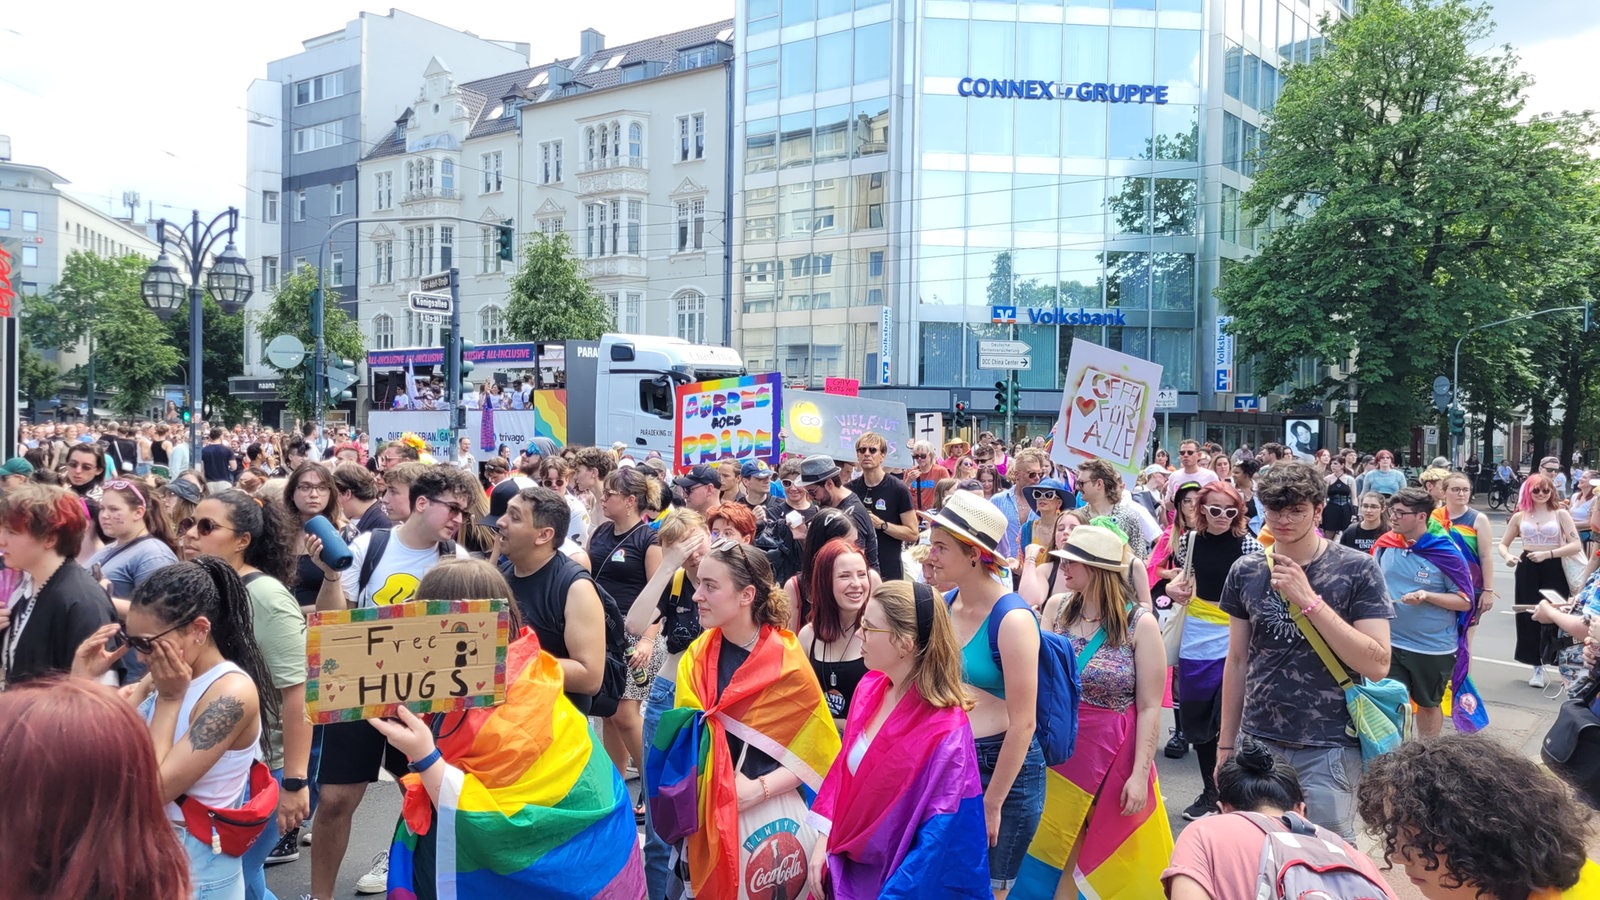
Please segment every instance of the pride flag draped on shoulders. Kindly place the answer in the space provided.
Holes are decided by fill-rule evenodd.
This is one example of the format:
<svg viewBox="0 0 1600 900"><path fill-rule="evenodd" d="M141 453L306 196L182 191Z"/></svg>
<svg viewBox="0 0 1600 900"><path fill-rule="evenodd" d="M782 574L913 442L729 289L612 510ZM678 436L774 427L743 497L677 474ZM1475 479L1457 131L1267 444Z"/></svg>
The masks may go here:
<svg viewBox="0 0 1600 900"><path fill-rule="evenodd" d="M707 630L686 649L679 663L675 708L663 713L647 763L646 780L652 820L662 838L669 842L683 841L693 895L704 898L736 898L740 896L740 830L735 763L729 751L729 733L766 754L799 778L806 803L810 804L840 749L840 739L820 688L794 633L762 624L757 641L724 690L718 692L718 662L724 641L720 629Z"/></svg>
<svg viewBox="0 0 1600 900"><path fill-rule="evenodd" d="M992 896L981 785L969 720L960 707L934 708L913 687L901 700L873 738L853 774L841 758L830 770L811 809L812 823L828 833L829 865L833 900L913 900L917 898L988 898ZM879 672L869 672L858 686L852 706L876 710L892 682ZM865 728L865 719L852 717L846 729L843 746L852 746Z"/></svg>
<svg viewBox="0 0 1600 900"><path fill-rule="evenodd" d="M499 706L440 715L434 723L438 748L448 765L436 812L418 774L405 776L402 816L390 853L388 900L491 900L532 897L542 900L638 900L646 894L636 828L626 787L581 713L564 697L562 673L555 658L541 651L531 629L508 647L506 701Z"/></svg>

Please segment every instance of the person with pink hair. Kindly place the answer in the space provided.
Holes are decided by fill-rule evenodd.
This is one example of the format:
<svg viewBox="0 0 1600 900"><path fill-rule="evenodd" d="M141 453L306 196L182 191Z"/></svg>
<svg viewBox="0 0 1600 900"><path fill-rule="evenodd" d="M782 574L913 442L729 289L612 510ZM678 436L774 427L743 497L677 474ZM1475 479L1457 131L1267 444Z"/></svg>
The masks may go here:
<svg viewBox="0 0 1600 900"><path fill-rule="evenodd" d="M1553 661L1558 630L1555 626L1534 621L1532 614L1545 590L1552 590L1565 598L1570 592L1561 559L1581 554L1582 546L1577 529L1568 511L1559 506L1551 479L1536 472L1523 483L1516 511L1509 522L1498 546L1501 558L1515 573L1514 605L1516 624L1515 661L1532 666L1533 672L1528 684L1539 689L1545 686L1544 665ZM1513 556L1510 545L1519 538L1522 542L1522 553Z"/></svg>

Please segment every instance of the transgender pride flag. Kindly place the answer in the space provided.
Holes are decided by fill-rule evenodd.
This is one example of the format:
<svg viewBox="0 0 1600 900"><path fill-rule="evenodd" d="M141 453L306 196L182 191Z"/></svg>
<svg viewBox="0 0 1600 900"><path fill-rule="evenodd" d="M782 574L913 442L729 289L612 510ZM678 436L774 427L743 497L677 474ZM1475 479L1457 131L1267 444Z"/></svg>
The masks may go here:
<svg viewBox="0 0 1600 900"><path fill-rule="evenodd" d="M479 449L492 454L496 452L497 448L494 424L494 404L491 400L482 404L479 437Z"/></svg>

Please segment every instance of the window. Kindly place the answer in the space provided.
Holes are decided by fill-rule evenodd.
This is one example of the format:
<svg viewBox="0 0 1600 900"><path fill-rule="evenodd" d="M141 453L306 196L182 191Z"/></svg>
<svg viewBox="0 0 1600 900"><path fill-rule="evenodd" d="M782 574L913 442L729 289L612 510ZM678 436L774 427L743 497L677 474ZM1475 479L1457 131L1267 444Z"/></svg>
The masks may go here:
<svg viewBox="0 0 1600 900"><path fill-rule="evenodd" d="M586 230L585 253L587 257L605 256L614 251L614 239L608 229L616 200L609 202L597 202L585 204L585 224Z"/></svg>
<svg viewBox="0 0 1600 900"><path fill-rule="evenodd" d="M677 241L676 248L678 252L704 250L705 204L704 199L682 200L677 203Z"/></svg>
<svg viewBox="0 0 1600 900"><path fill-rule="evenodd" d="M0 230L9 230L12 226L12 221L11 210L6 208L0 208ZM81 241L81 226L79 226L80 230L80 243Z"/></svg>
<svg viewBox="0 0 1600 900"><path fill-rule="evenodd" d="M871 251L869 254L869 260L868 271L869 277L878 278L883 276L884 266L884 251Z"/></svg>
<svg viewBox="0 0 1600 900"><path fill-rule="evenodd" d="M698 160L704 158L705 142L705 116L701 113L678 117L678 161Z"/></svg>
<svg viewBox="0 0 1600 900"><path fill-rule="evenodd" d="M621 200L609 200L609 219L611 231L608 245L612 254L620 253L621 223Z"/></svg>
<svg viewBox="0 0 1600 900"><path fill-rule="evenodd" d="M502 151L495 151L481 155L481 162L483 182L482 193L490 193L502 191Z"/></svg>
<svg viewBox="0 0 1600 900"><path fill-rule="evenodd" d="M480 333L480 340L484 343L497 343L505 339L505 315L499 306L491 305L483 308L479 314L481 328Z"/></svg>
<svg viewBox="0 0 1600 900"><path fill-rule="evenodd" d="M389 314L378 314L373 321L374 349L392 349L394 345L394 320Z"/></svg>
<svg viewBox="0 0 1600 900"><path fill-rule="evenodd" d="M627 204L627 211L628 215L627 230L628 253L638 255L642 250L642 217L643 201L638 199L628 199Z"/></svg>
<svg viewBox="0 0 1600 900"><path fill-rule="evenodd" d="M387 284L393 282L393 240L386 239L373 242L375 263L373 280L373 284Z"/></svg>
<svg viewBox="0 0 1600 900"><path fill-rule="evenodd" d="M297 222L301 222L305 221L307 212L307 196L305 190L299 190L294 195L293 221Z"/></svg>
<svg viewBox="0 0 1600 900"><path fill-rule="evenodd" d="M330 282L331 286L343 286L344 282L344 253L341 251L332 252L332 258Z"/></svg>
<svg viewBox="0 0 1600 900"><path fill-rule="evenodd" d="M24 245L21 249L21 255L22 265L26 267L38 266L38 246Z"/></svg>
<svg viewBox="0 0 1600 900"><path fill-rule="evenodd" d="M309 263L307 257L296 257L294 261L294 267L291 274L297 273L309 267Z"/></svg>
<svg viewBox="0 0 1600 900"><path fill-rule="evenodd" d="M330 216L342 216L344 211L343 192L343 184L337 184L333 186L330 203Z"/></svg>
<svg viewBox="0 0 1600 900"><path fill-rule="evenodd" d="M440 166L440 185L443 195L447 197L453 196L454 191L455 163L450 159L443 159Z"/></svg>
<svg viewBox="0 0 1600 900"><path fill-rule="evenodd" d="M274 256L264 256L261 261L262 284L264 289L273 290L277 288L279 277L279 258Z"/></svg>
<svg viewBox="0 0 1600 900"><path fill-rule="evenodd" d="M387 210L393 208L393 172L379 172L374 174L374 210Z"/></svg>
<svg viewBox="0 0 1600 900"><path fill-rule="evenodd" d="M596 128L590 127L585 129L585 161L591 163L595 162L597 145L596 140Z"/></svg>
<svg viewBox="0 0 1600 900"><path fill-rule="evenodd" d="M643 159L642 138L642 127L638 122L630 123L628 130L629 154L630 159L637 161Z"/></svg>
<svg viewBox="0 0 1600 900"><path fill-rule="evenodd" d="M610 292L603 295L613 318L614 326L618 331L626 333L638 333L642 328L640 317L642 302L642 293L631 291L627 292Z"/></svg>
<svg viewBox="0 0 1600 900"><path fill-rule="evenodd" d="M541 233L552 239L564 231L564 217L557 216L540 219L539 221Z"/></svg>
<svg viewBox="0 0 1600 900"><path fill-rule="evenodd" d="M503 271L503 260L499 258L498 235L498 228L494 226L484 226L481 230L481 245L480 274L498 273Z"/></svg>
<svg viewBox="0 0 1600 900"><path fill-rule="evenodd" d="M685 289L674 296L674 312L677 336L692 343L706 343L706 330L705 299L703 294L693 289Z"/></svg>
<svg viewBox="0 0 1600 900"><path fill-rule="evenodd" d="M679 52L678 59L678 70L683 71L715 64L721 61L722 56L718 44L709 44L704 46L687 49Z"/></svg>
<svg viewBox="0 0 1600 900"><path fill-rule="evenodd" d="M342 95L342 72L335 72L295 83L295 107Z"/></svg>
<svg viewBox="0 0 1600 900"><path fill-rule="evenodd" d="M453 257L453 238L454 226L440 226L438 230L440 251L440 264L437 271L444 271L454 266Z"/></svg>
<svg viewBox="0 0 1600 900"><path fill-rule="evenodd" d="M342 141L342 121L336 121L294 130L295 153L302 153L339 145Z"/></svg>
<svg viewBox="0 0 1600 900"><path fill-rule="evenodd" d="M562 181L562 141L548 141L540 144L540 183L548 184Z"/></svg>
<svg viewBox="0 0 1600 900"><path fill-rule="evenodd" d="M38 221L38 213L35 211L23 211L21 217L22 230L25 232L37 232L39 228Z"/></svg>
<svg viewBox="0 0 1600 900"><path fill-rule="evenodd" d="M408 346L432 347L440 345L440 335L441 325L437 322L423 320L422 315L414 311L410 311L407 318L408 328Z"/></svg>
<svg viewBox="0 0 1600 900"><path fill-rule="evenodd" d="M279 222L280 192L274 191L262 191L262 222L270 224Z"/></svg>

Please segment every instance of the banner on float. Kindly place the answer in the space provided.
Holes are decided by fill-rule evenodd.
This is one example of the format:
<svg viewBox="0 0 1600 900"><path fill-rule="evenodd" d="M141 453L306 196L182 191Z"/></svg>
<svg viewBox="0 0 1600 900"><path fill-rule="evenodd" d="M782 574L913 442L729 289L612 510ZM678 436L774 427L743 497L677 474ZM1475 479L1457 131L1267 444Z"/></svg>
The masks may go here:
<svg viewBox="0 0 1600 900"><path fill-rule="evenodd" d="M513 453L525 449L534 437L546 437L565 447L566 431L566 391L535 391L533 410L466 410L466 435L472 438L474 453L480 456L495 454L500 444L508 445ZM442 411L375 412L369 415L369 431L374 455L386 443L408 432L416 434L428 443L436 460L441 462L453 459L455 455L450 413Z"/></svg>
<svg viewBox="0 0 1600 900"><path fill-rule="evenodd" d="M1154 425L1154 406L1163 366L1079 339L1074 339L1064 381L1066 388L1051 444L1051 459L1063 465L1074 466L1093 457L1106 460L1130 481L1136 476Z"/></svg>
<svg viewBox="0 0 1600 900"><path fill-rule="evenodd" d="M785 450L792 454L821 454L844 460L855 460L855 442L860 435L869 431L879 434L887 441L889 448L884 466L903 470L912 466L910 445L915 438L909 427L906 405L901 402L810 392L792 392L784 398Z"/></svg>
<svg viewBox="0 0 1600 900"><path fill-rule="evenodd" d="M763 460L775 469L779 461L778 436L782 403L782 386L779 372L685 384L675 387L674 457L672 466L676 472L698 464L730 458L738 461Z"/></svg>
<svg viewBox="0 0 1600 900"><path fill-rule="evenodd" d="M452 711L502 703L505 696L509 616L505 600L475 600L467 601L422 601L348 610L319 612L310 616L307 637L308 676L305 687L307 713L314 724L327 724L394 715L397 707L404 706L419 714Z"/></svg>

